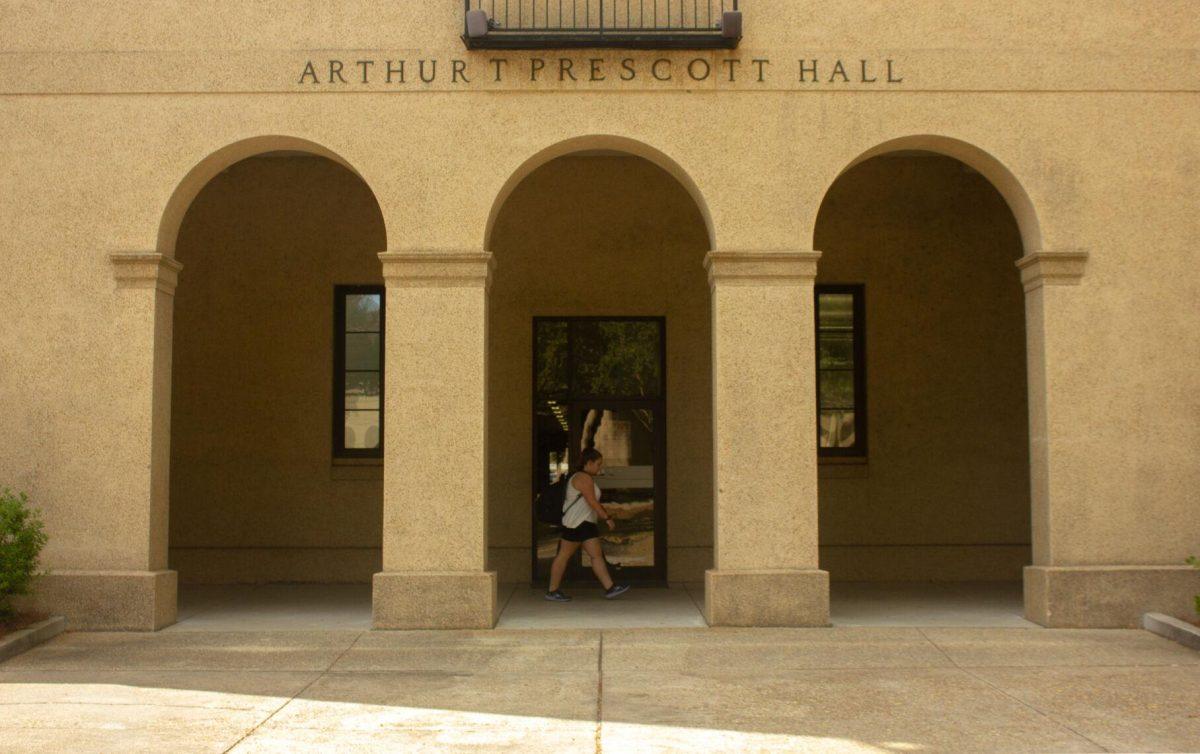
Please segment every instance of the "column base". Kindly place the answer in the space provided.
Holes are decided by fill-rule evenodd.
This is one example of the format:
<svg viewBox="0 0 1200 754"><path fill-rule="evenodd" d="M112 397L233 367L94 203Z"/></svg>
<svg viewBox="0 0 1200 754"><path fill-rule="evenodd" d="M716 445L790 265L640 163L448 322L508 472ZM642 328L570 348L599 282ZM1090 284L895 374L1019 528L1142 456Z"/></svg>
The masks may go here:
<svg viewBox="0 0 1200 754"><path fill-rule="evenodd" d="M177 615L177 572L172 570L156 571L52 571L34 583L34 594L18 600L18 608L65 616L69 630L99 631L153 631L175 623Z"/></svg>
<svg viewBox="0 0 1200 754"><path fill-rule="evenodd" d="M373 627L377 629L478 629L494 627L497 617L497 580L495 571L480 572L382 572L374 574L372 583Z"/></svg>
<svg viewBox="0 0 1200 754"><path fill-rule="evenodd" d="M1195 594L1200 593L1200 573L1191 567L1184 566L1026 566L1023 571L1025 615L1027 619L1047 627L1096 628L1140 628L1143 613L1154 612L1177 615L1191 610Z"/></svg>
<svg viewBox="0 0 1200 754"><path fill-rule="evenodd" d="M829 573L822 570L769 570L735 571L713 569L705 571L705 617L710 626L802 627L829 626Z"/></svg>

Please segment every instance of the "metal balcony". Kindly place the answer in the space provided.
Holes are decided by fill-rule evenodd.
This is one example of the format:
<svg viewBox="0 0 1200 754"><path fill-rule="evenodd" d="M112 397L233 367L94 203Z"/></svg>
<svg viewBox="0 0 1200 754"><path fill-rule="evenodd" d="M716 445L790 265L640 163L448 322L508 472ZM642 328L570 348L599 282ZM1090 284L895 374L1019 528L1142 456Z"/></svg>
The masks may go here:
<svg viewBox="0 0 1200 754"><path fill-rule="evenodd" d="M697 49L735 48L740 40L742 26L738 0L465 0L463 42L470 49L557 49L568 48Z"/></svg>

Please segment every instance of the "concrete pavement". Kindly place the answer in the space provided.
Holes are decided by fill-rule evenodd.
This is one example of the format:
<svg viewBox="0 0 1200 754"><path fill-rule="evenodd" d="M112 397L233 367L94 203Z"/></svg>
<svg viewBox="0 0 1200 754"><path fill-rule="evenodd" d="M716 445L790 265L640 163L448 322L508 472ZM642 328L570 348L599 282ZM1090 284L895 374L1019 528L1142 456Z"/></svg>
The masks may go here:
<svg viewBox="0 0 1200 754"><path fill-rule="evenodd" d="M503 630L468 632L273 631L170 631L155 633L67 633L0 666L0 751L160 751L233 752L343 750L581 752L612 751L1015 752L1200 751L1200 654L1143 631L952 628L837 627L826 629Z"/></svg>

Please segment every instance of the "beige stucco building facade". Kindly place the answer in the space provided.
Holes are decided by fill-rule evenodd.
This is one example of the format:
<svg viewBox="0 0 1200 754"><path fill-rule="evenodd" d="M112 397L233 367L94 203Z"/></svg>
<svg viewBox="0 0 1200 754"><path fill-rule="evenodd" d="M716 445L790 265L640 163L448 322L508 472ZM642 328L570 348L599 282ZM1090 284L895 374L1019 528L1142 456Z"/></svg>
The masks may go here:
<svg viewBox="0 0 1200 754"><path fill-rule="evenodd" d="M654 442L627 447L630 492L614 501L654 512L622 545L650 581L703 581L710 625L827 625L830 581L1023 581L1026 617L1046 626L1134 626L1145 610L1175 611L1200 590L1200 575L1182 562L1200 551L1200 219L1200 27L1191 2L1008 2L824 4L797 0L743 0L740 44L724 49L466 49L462 1L211 5L113 0L72 6L0 3L0 280L0 484L23 490L43 509L50 537L38 601L84 628L156 629L174 622L180 583L371 582L377 628L493 626L498 582L535 581L543 565L531 503L546 466L539 422L564 405L563 436L578 431L572 411L597 411L619 437L649 432ZM655 386L632 394L544 392L538 322L656 323ZM855 297L854 330L821 329L821 293ZM348 295L377 295L375 325L356 331L339 312ZM816 431L852 417L838 440ZM351 370L355 342L376 348ZM858 350L828 357L823 338ZM633 366L607 376L625 385Z"/></svg>

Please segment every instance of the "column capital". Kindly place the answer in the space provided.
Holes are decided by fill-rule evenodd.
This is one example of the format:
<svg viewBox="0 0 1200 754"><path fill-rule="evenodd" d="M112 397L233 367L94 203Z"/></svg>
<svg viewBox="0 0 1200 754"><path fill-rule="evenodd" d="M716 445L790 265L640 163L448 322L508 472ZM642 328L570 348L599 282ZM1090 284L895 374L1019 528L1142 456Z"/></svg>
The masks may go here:
<svg viewBox="0 0 1200 754"><path fill-rule="evenodd" d="M385 283L390 287L488 287L494 265L493 254L485 251L455 250L437 250L433 251L387 251L377 254L382 264Z"/></svg>
<svg viewBox="0 0 1200 754"><path fill-rule="evenodd" d="M811 250L786 250L764 251L742 250L713 250L705 256L704 263L709 275L710 286L721 285L767 285L798 284L813 281L817 272L817 264L822 252Z"/></svg>
<svg viewBox="0 0 1200 754"><path fill-rule="evenodd" d="M154 252L129 251L131 252L113 252L108 255L113 268L113 274L119 288L154 288L168 295L174 295L178 280L178 275L183 265L173 258Z"/></svg>
<svg viewBox="0 0 1200 754"><path fill-rule="evenodd" d="M1020 271L1022 283L1027 293L1046 285L1078 285L1084 273L1085 266L1089 255L1088 251L1080 249L1044 251L1031 252L1016 261L1015 265Z"/></svg>

